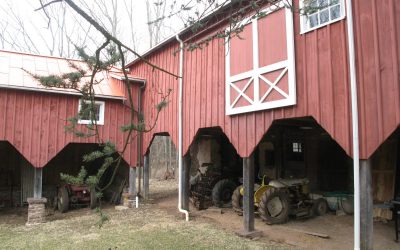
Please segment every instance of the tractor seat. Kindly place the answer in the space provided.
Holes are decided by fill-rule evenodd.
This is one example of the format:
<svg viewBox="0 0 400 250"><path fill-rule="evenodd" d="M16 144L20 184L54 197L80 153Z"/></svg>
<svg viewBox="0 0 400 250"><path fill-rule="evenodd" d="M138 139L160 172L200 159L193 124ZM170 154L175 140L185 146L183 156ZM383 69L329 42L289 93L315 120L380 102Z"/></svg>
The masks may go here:
<svg viewBox="0 0 400 250"><path fill-rule="evenodd" d="M301 178L297 179L280 179L276 180L278 181L284 185L286 186L290 186L301 185L308 184L309 182L310 181L306 178Z"/></svg>

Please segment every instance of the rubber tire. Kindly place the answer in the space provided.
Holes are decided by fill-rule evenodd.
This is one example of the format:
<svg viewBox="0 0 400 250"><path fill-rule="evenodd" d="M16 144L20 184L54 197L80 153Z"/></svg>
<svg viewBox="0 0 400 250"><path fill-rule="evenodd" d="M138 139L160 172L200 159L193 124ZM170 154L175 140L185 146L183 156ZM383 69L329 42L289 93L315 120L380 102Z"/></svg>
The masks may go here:
<svg viewBox="0 0 400 250"><path fill-rule="evenodd" d="M354 214L354 200L352 199L345 199L347 200L342 200L341 205L342 209L346 214L350 215Z"/></svg>
<svg viewBox="0 0 400 250"><path fill-rule="evenodd" d="M234 211L241 215L243 210L243 197L240 192L240 190L242 187L243 186L238 186L234 191L232 195L232 206L234 209Z"/></svg>
<svg viewBox="0 0 400 250"><path fill-rule="evenodd" d="M58 193L58 200L57 204L58 210L62 213L64 213L68 211L69 207L69 194L67 189L64 185L64 187L59 188Z"/></svg>
<svg viewBox="0 0 400 250"><path fill-rule="evenodd" d="M327 201L323 198L319 198L313 201L312 209L313 215L317 216L321 216L326 214L328 210L328 205Z"/></svg>
<svg viewBox="0 0 400 250"><path fill-rule="evenodd" d="M289 216L290 208L290 201L289 194L283 189L279 189L271 187L266 190L262 196L261 201L259 205L259 213L261 218L268 224L280 224L284 223L288 220ZM282 203L283 207L282 211L278 216L274 217L271 216L268 211L267 206L270 201L274 198L276 198L278 196Z"/></svg>
<svg viewBox="0 0 400 250"><path fill-rule="evenodd" d="M91 188L90 191L90 209L95 209L98 205L98 200L96 196L96 193L95 188Z"/></svg>
<svg viewBox="0 0 400 250"><path fill-rule="evenodd" d="M231 198L234 191L236 187L236 184L232 181L228 179L222 179L215 184L212 190L212 201L215 207L225 207L230 205L231 203ZM227 200L223 199L225 195L229 199Z"/></svg>

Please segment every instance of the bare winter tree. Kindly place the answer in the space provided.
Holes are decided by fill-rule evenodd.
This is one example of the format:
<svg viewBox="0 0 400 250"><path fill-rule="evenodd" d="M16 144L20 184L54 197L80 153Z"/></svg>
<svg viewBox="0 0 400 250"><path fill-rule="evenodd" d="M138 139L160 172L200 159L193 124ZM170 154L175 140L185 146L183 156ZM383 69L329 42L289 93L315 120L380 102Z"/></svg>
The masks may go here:
<svg viewBox="0 0 400 250"><path fill-rule="evenodd" d="M151 3L150 2L149 0L146 0L147 25L147 26L148 30L149 40L150 47L154 47L153 46L160 42L162 36L164 36L160 33L165 31L163 31L163 26L165 19L162 18L165 16L167 3L165 2L167 1L159 1Z"/></svg>
<svg viewBox="0 0 400 250"><path fill-rule="evenodd" d="M97 47L101 46L101 40L102 36L89 22L82 22L80 15L70 9L66 3L62 2L61 3L47 6L45 10L38 12L28 12L27 9L35 9L34 5L41 2L45 4L44 0L35 2L27 1L24 3L29 7L23 8L16 7L20 2L9 0L4 0L0 6L0 49L12 50L16 51L72 58L78 57L75 47L85 47L89 51L94 52ZM124 0L114 0L110 1L102 0L87 1L77 0L83 9L87 12L102 26L109 30L111 35L120 37L132 47L136 50L138 41L137 37L134 18L135 14L134 1ZM31 19L26 17L31 15ZM129 24L125 20L130 20Z"/></svg>
<svg viewBox="0 0 400 250"><path fill-rule="evenodd" d="M45 12L33 13L28 13L35 16L35 22L23 17L28 14L15 7L16 1L5 0L0 7L0 43L1 49L9 49L17 51L41 54L46 54L54 56L67 57L71 58L77 56L74 44L80 47L86 43L90 35L90 25L73 22L67 22L67 6L64 4L50 6ZM28 6L34 9L30 2L25 2Z"/></svg>

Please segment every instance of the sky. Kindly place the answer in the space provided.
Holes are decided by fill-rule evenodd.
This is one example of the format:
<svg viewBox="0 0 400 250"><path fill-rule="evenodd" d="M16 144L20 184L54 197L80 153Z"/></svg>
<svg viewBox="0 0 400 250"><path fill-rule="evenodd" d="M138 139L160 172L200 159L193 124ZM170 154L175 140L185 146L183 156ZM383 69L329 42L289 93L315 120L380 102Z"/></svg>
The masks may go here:
<svg viewBox="0 0 400 250"><path fill-rule="evenodd" d="M0 31L4 41L0 45L0 49L30 52L37 54L51 55L69 57L77 57L72 43L84 41L84 44L89 50L94 48L96 43L98 44L105 41L94 28L89 26L86 21L74 13L70 7L65 5L65 13L60 3L56 3L46 9L51 21L48 27L49 20L43 11L35 11L40 5L40 0L2 0L3 4L0 10ZM94 4L94 0L75 0L79 5L87 11L92 11L92 14L97 15L97 20L105 25L109 32L111 29L110 22L104 17L106 12L111 15L112 6L112 2L116 3L117 9L117 28L117 37L126 44L131 46L139 52L143 52L149 49L149 37L147 27L146 0L103 0L107 7ZM175 20L166 20L161 40L175 33L183 27L183 23L175 18ZM129 20L128 11L131 7L132 3L133 22L131 27ZM165 0L169 7L175 1L171 0ZM134 30L134 36L131 35L131 30ZM153 3L159 0L152 0Z"/></svg>

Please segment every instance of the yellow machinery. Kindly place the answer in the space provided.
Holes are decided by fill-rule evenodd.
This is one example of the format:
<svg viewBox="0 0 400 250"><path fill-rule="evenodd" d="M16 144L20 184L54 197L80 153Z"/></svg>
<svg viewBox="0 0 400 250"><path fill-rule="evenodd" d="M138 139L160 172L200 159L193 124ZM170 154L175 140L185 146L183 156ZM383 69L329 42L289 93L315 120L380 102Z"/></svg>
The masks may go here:
<svg viewBox="0 0 400 250"><path fill-rule="evenodd" d="M268 224L277 224L286 222L291 214L297 217L303 217L317 215L324 215L327 211L327 204L325 199L311 200L309 193L309 180L305 178L301 179L284 179L272 180L266 183L267 176L263 176L261 185L256 184L254 187L254 204L261 218ZM242 214L243 200L244 190L243 186L239 186L234 192L232 196L232 206L237 213Z"/></svg>

